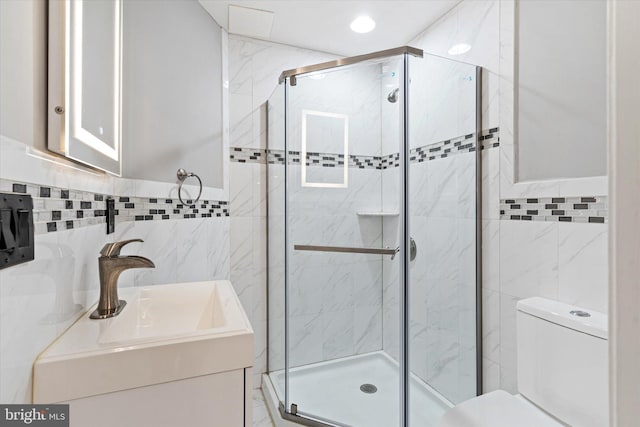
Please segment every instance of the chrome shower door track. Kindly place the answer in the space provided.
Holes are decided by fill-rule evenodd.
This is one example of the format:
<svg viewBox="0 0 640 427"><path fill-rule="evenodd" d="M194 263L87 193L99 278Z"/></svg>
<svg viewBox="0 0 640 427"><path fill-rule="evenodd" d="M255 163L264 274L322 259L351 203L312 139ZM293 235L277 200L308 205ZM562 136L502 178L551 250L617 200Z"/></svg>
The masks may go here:
<svg viewBox="0 0 640 427"><path fill-rule="evenodd" d="M303 74L356 64L362 62L370 60L406 54L421 58L423 57L423 50L408 46L403 46L397 48L389 49L351 57L326 62L297 68L283 71L279 78L279 83L283 83L288 78L292 86L296 86L296 77Z"/></svg>

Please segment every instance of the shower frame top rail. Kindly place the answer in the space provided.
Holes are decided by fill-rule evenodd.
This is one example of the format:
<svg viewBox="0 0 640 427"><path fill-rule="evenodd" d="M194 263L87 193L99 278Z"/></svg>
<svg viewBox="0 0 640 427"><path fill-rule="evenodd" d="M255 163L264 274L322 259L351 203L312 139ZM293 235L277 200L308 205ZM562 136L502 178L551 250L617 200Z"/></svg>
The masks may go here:
<svg viewBox="0 0 640 427"><path fill-rule="evenodd" d="M296 77L299 75L339 67L351 65L361 62L374 59L406 54L421 58L424 56L423 50L409 46L401 46L403 47L394 48L356 56L338 59L336 60L283 71L279 78L279 84L283 83L286 78L290 78L290 82L292 86L296 86Z"/></svg>
<svg viewBox="0 0 640 427"><path fill-rule="evenodd" d="M394 255L397 253L397 249L393 248L373 248L353 247L331 246L307 245L294 245L294 250L305 251L330 252L350 253L367 254Z"/></svg>

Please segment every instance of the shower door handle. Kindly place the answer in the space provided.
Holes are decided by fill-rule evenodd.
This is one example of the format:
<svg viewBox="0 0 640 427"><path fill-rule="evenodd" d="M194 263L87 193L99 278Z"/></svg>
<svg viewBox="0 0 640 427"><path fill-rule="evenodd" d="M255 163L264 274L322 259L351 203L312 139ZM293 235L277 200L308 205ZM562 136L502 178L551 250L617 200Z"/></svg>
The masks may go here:
<svg viewBox="0 0 640 427"><path fill-rule="evenodd" d="M414 261L416 257L417 253L417 246L414 239L410 237L410 261ZM397 246L394 253L391 257L391 260L393 260L398 252L400 251L400 246Z"/></svg>

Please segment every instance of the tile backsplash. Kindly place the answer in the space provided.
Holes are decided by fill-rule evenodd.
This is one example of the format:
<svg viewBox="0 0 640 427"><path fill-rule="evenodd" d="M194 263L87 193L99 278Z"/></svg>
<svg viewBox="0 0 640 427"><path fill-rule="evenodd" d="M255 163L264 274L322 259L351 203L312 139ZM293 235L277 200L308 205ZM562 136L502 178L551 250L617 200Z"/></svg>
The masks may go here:
<svg viewBox="0 0 640 427"><path fill-rule="evenodd" d="M410 149L410 163L417 163L450 157L454 155L476 151L476 145L475 134L473 133ZM285 150L232 147L230 153L230 161L239 163L284 164L285 160ZM354 154L349 154L347 163L349 168L370 169L385 169L399 166L399 152L377 156ZM325 152L307 152L305 164L309 166L326 167L337 167L345 164L345 154ZM480 139L482 143L482 149L499 148L499 128L492 128L481 132ZM291 149L288 153L291 164L299 164L301 160L301 151Z"/></svg>
<svg viewBox="0 0 640 427"><path fill-rule="evenodd" d="M608 222L608 200L607 196L584 196L582 197L554 197L511 199L507 199L501 200L500 207L500 218L504 220L543 221L575 222L582 223L604 223Z"/></svg>
<svg viewBox="0 0 640 427"><path fill-rule="evenodd" d="M79 228L106 223L106 200L110 198L115 199L116 224L128 221L147 221L229 217L229 206L228 201L204 200L186 200L184 204L176 199L160 197L133 197L112 195L26 183L5 179L0 179L0 192L24 193L32 196L34 205L34 222L35 234L39 234Z"/></svg>

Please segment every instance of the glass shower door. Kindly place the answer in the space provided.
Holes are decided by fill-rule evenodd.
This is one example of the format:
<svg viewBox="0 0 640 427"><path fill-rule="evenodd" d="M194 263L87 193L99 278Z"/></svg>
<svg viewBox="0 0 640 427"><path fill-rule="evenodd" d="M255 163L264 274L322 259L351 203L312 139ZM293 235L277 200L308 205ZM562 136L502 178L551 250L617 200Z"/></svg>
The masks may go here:
<svg viewBox="0 0 640 427"><path fill-rule="evenodd" d="M297 77L294 86L287 82L287 174L286 178L287 276L287 330L286 408L289 412L328 424L391 427L399 425L400 377L397 360L386 354L383 334L384 296L383 277L398 274L398 258L393 259L398 238L384 240L383 230L394 236L398 236L399 180L383 182L383 159L394 158L399 142L400 103L392 103L387 99L401 83L402 61L397 58L384 59ZM399 325L396 317L390 342L386 346L398 346ZM390 299L398 290L394 288L386 290ZM399 282L396 276L389 284ZM395 348L390 353L397 354L399 349Z"/></svg>
<svg viewBox="0 0 640 427"><path fill-rule="evenodd" d="M477 67L433 56L413 57L414 50L400 55L360 61L354 64L287 78L269 101L269 376L280 401L283 417L307 425L386 427L435 426L448 407L476 395L481 384L479 319L480 277L478 202L479 198L478 102L479 72Z"/></svg>
<svg viewBox="0 0 640 427"><path fill-rule="evenodd" d="M410 396L410 426L433 426L448 406L459 403L476 395L477 368L476 315L478 235L477 206L478 163L476 142L477 114L476 105L477 67L426 54L422 59L410 58L409 139L409 233L418 246L416 258L409 265L409 364L411 389Z"/></svg>

